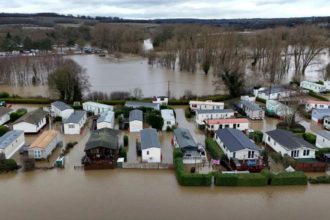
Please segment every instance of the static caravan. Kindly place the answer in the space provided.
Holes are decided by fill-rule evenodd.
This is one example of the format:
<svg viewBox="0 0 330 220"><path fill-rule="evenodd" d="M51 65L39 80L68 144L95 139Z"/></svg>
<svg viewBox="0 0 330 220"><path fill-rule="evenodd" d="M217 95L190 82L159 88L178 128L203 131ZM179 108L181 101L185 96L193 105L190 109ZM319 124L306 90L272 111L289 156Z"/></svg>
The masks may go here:
<svg viewBox="0 0 330 220"><path fill-rule="evenodd" d="M318 123L324 122L323 121L323 119L330 116L330 109L314 109L312 110L311 119L314 121Z"/></svg>
<svg viewBox="0 0 330 220"><path fill-rule="evenodd" d="M51 113L53 117L60 117L64 120L66 120L74 111L74 109L70 106L63 102L59 101L54 101L56 102L51 103Z"/></svg>
<svg viewBox="0 0 330 220"><path fill-rule="evenodd" d="M158 135L156 129L151 128L147 128L140 131L140 136L141 144L140 142L141 150L142 162L151 163L160 163L161 161L161 147Z"/></svg>
<svg viewBox="0 0 330 220"><path fill-rule="evenodd" d="M191 111L202 110L217 110L224 109L224 103L222 102L214 102L210 100L206 101L189 101L189 106Z"/></svg>
<svg viewBox="0 0 330 220"><path fill-rule="evenodd" d="M164 96L155 96L152 101L152 103L157 104L164 105L168 105L168 99L169 101L168 97Z"/></svg>
<svg viewBox="0 0 330 220"><path fill-rule="evenodd" d="M102 128L109 128L113 129L115 124L115 120L114 113L113 111L109 111L101 113L100 117L97 120L97 128L98 130Z"/></svg>
<svg viewBox="0 0 330 220"><path fill-rule="evenodd" d="M85 111L74 111L76 112L72 113L68 119L64 121L63 125L64 129L64 134L69 134L73 135L76 134L80 134L81 131L87 120L87 115Z"/></svg>
<svg viewBox="0 0 330 220"><path fill-rule="evenodd" d="M21 130L25 132L26 133L38 133L46 124L46 117L48 113L42 110L39 109L28 113L24 115L13 123L13 130Z"/></svg>
<svg viewBox="0 0 330 220"><path fill-rule="evenodd" d="M99 103L95 102L84 102L83 105L83 110L87 111L88 112L93 113L95 115L99 115L104 112L113 111L113 106Z"/></svg>
<svg viewBox="0 0 330 220"><path fill-rule="evenodd" d="M6 159L8 159L12 157L25 143L25 141L24 132L19 130L13 130L6 133L2 136L0 138L0 153L4 154Z"/></svg>
<svg viewBox="0 0 330 220"><path fill-rule="evenodd" d="M330 146L330 133L329 131L321 130L316 133L316 147L321 148L329 148Z"/></svg>
<svg viewBox="0 0 330 220"><path fill-rule="evenodd" d="M280 98L284 98L289 97L295 92L291 90L291 89L284 86L283 86L275 85L277 86L267 87L263 87L258 89L254 89L254 95L259 98L266 100L277 100Z"/></svg>
<svg viewBox="0 0 330 220"><path fill-rule="evenodd" d="M279 117L284 117L284 116L292 114L292 110L286 105L282 104L282 103L275 100L267 100L266 103L266 111L269 115L273 115Z"/></svg>
<svg viewBox="0 0 330 220"><path fill-rule="evenodd" d="M30 158L39 159L47 159L47 157L51 155L52 152L55 148L61 141L60 134L58 131L54 130L48 130L44 132L29 146L28 150L28 154Z"/></svg>
<svg viewBox="0 0 330 220"><path fill-rule="evenodd" d="M323 125L325 129L330 130L330 116L325 116L323 120Z"/></svg>
<svg viewBox="0 0 330 220"><path fill-rule="evenodd" d="M140 108L151 108L156 110L160 110L160 105L159 103L155 103L141 102L131 101L127 101L125 104L125 106L131 108L135 109Z"/></svg>
<svg viewBox="0 0 330 220"><path fill-rule="evenodd" d="M140 132L143 128L143 112L140 110L136 109L131 111L130 110L129 117L129 131L132 132Z"/></svg>
<svg viewBox="0 0 330 220"><path fill-rule="evenodd" d="M245 131L249 129L249 120L245 118L231 118L227 119L213 119L207 120L205 121L206 127L207 130L211 132L211 131L214 132L218 130L219 129L230 128L237 129L243 131Z"/></svg>
<svg viewBox="0 0 330 220"><path fill-rule="evenodd" d="M245 100L241 100L238 105L239 108L251 119L256 120L263 119L265 115L265 114L264 110L259 107L260 106L255 103L250 101Z"/></svg>
<svg viewBox="0 0 330 220"><path fill-rule="evenodd" d="M329 101L325 101L311 100L307 100L305 104L305 108L307 112L312 111L314 109L330 109L330 103Z"/></svg>
<svg viewBox="0 0 330 220"><path fill-rule="evenodd" d="M0 125L2 125L6 123L10 120L10 114L12 111L11 109L4 107L0 107Z"/></svg>
<svg viewBox="0 0 330 220"><path fill-rule="evenodd" d="M300 82L300 87L304 89L310 90L317 93L322 93L327 91L326 86L324 85L313 82L307 81L304 81Z"/></svg>
<svg viewBox="0 0 330 220"><path fill-rule="evenodd" d="M217 110L196 110L195 121L198 125L203 125L205 124L204 121L210 119L215 119L230 118L234 117L234 111L231 109L219 109Z"/></svg>
<svg viewBox="0 0 330 220"><path fill-rule="evenodd" d="M167 127L171 128L176 125L176 120L174 115L174 111L171 109L165 109L161 110L161 115L163 119L163 121L164 121L162 130L164 131L168 128Z"/></svg>

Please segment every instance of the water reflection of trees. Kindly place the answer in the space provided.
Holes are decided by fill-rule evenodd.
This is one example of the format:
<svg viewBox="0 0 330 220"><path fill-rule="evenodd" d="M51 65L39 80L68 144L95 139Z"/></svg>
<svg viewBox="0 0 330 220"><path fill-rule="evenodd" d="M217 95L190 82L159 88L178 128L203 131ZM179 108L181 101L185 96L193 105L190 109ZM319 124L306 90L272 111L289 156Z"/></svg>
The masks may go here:
<svg viewBox="0 0 330 220"><path fill-rule="evenodd" d="M47 56L40 56L36 57L26 56L22 56L4 57L0 58L0 82L11 85L27 86L36 85L42 85L46 84L49 74L53 72L60 64L63 59L61 56L53 55Z"/></svg>

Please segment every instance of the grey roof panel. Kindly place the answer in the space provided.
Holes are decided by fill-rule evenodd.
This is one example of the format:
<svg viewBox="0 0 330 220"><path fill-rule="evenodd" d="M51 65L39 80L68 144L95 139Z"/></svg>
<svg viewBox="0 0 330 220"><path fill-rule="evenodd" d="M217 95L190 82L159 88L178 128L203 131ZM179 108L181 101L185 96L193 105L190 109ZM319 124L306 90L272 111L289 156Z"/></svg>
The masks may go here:
<svg viewBox="0 0 330 220"><path fill-rule="evenodd" d="M140 131L141 145L141 149L146 149L154 147L157 148L161 148L160 142L158 137L156 129L151 128L147 128Z"/></svg>
<svg viewBox="0 0 330 220"><path fill-rule="evenodd" d="M219 137L224 144L230 151L231 152L233 152L245 149L257 150L261 149L251 141L244 133L239 130L230 128L226 128L224 129L220 129L216 131L216 136Z"/></svg>
<svg viewBox="0 0 330 220"><path fill-rule="evenodd" d="M198 109L197 111L196 109L196 114L204 114L219 113L234 113L234 110L230 109L220 109L208 110L204 110Z"/></svg>
<svg viewBox="0 0 330 220"><path fill-rule="evenodd" d="M68 109L72 109L72 107L61 101L56 101L51 104L56 107L58 109L62 111Z"/></svg>
<svg viewBox="0 0 330 220"><path fill-rule="evenodd" d="M101 113L99 118L97 119L97 123L106 122L112 123L112 121L114 117L114 112L112 111L107 111L102 113Z"/></svg>
<svg viewBox="0 0 330 220"><path fill-rule="evenodd" d="M12 111L11 109L4 107L0 107L0 117L1 117L6 114L7 114Z"/></svg>
<svg viewBox="0 0 330 220"><path fill-rule="evenodd" d="M76 123L76 124L80 122L82 118L86 115L86 112L84 111L74 111L69 117L66 121L65 119L65 123Z"/></svg>
<svg viewBox="0 0 330 220"><path fill-rule="evenodd" d="M133 108L138 108L142 107L151 108L159 110L160 109L160 105L159 103L155 103L141 102L127 101L125 104L125 106Z"/></svg>
<svg viewBox="0 0 330 220"><path fill-rule="evenodd" d="M40 109L38 109L27 113L13 123L16 124L22 122L26 122L32 124L36 124L42 120L48 113Z"/></svg>
<svg viewBox="0 0 330 220"><path fill-rule="evenodd" d="M90 138L89 139L85 146L85 151L88 150L99 147L102 147L116 150L117 149L119 148L118 140L118 136L119 132L120 131L108 128L104 128L91 132Z"/></svg>
<svg viewBox="0 0 330 220"><path fill-rule="evenodd" d="M142 121L143 121L143 112L140 110L137 109L135 110L130 111L129 116L129 120L130 122L135 120Z"/></svg>
<svg viewBox="0 0 330 220"><path fill-rule="evenodd" d="M16 140L20 135L24 134L24 132L20 130L11 130L13 131L9 131L2 136L0 138L0 149L4 149L10 144Z"/></svg>
<svg viewBox="0 0 330 220"><path fill-rule="evenodd" d="M330 132L325 130L321 130L315 133L317 133L317 134L329 140L330 140Z"/></svg>
<svg viewBox="0 0 330 220"><path fill-rule="evenodd" d="M257 104L246 100L241 100L239 103L254 111L258 111L262 110Z"/></svg>
<svg viewBox="0 0 330 220"><path fill-rule="evenodd" d="M178 128L174 130L174 134L176 138L178 144L180 148L196 148L197 150L197 145L191 134L188 129L180 128Z"/></svg>
<svg viewBox="0 0 330 220"><path fill-rule="evenodd" d="M316 147L306 141L301 137L300 137L289 131L280 129L275 129L277 130L274 130L266 132L266 134L267 134L274 139L274 140L287 149L291 150L303 147L312 149L316 149Z"/></svg>

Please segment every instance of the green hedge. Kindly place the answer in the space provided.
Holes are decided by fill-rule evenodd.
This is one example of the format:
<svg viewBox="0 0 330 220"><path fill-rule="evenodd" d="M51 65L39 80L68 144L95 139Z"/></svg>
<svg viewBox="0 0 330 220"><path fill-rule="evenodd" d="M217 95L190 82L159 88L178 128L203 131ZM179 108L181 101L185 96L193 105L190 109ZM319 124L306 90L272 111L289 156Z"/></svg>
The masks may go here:
<svg viewBox="0 0 330 220"><path fill-rule="evenodd" d="M255 132L250 132L249 134L249 138L255 141L256 144L258 144L262 143L263 137L263 132L261 131L253 131Z"/></svg>
<svg viewBox="0 0 330 220"><path fill-rule="evenodd" d="M15 170L19 168L15 160L11 159L2 159L4 160L0 160L0 172L7 172Z"/></svg>
<svg viewBox="0 0 330 220"><path fill-rule="evenodd" d="M322 148L317 150L315 154L316 154L316 159L321 160L323 159L324 155L324 154L329 153L330 153L330 147L329 149L330 145L328 148Z"/></svg>
<svg viewBox="0 0 330 220"><path fill-rule="evenodd" d="M124 147L120 147L119 152L119 157L123 157L125 160L126 162L127 160L127 149Z"/></svg>
<svg viewBox="0 0 330 220"><path fill-rule="evenodd" d="M310 96L318 99L324 101L330 101L325 97L320 95L312 91L309 91L308 94Z"/></svg>
<svg viewBox="0 0 330 220"><path fill-rule="evenodd" d="M9 131L9 128L5 126L1 125L0 126L0 138L2 136Z"/></svg>
<svg viewBox="0 0 330 220"><path fill-rule="evenodd" d="M99 103L110 105L123 105L127 102L124 100L108 100L106 101L99 101Z"/></svg>
<svg viewBox="0 0 330 220"><path fill-rule="evenodd" d="M330 184L330 176L321 176L314 178L310 178L308 179L311 184Z"/></svg>
<svg viewBox="0 0 330 220"><path fill-rule="evenodd" d="M262 103L266 104L266 100L258 97L256 97L256 101Z"/></svg>
<svg viewBox="0 0 330 220"><path fill-rule="evenodd" d="M175 148L173 151L173 162L175 162L175 159L178 158L182 158L183 154L180 148Z"/></svg>
<svg viewBox="0 0 330 220"><path fill-rule="evenodd" d="M312 133L308 132L307 132L302 135L304 139L305 140L310 143L314 145L316 142L316 135Z"/></svg>
<svg viewBox="0 0 330 220"><path fill-rule="evenodd" d="M123 138L123 142L125 147L127 147L129 144L129 139L128 135L124 135Z"/></svg>
<svg viewBox="0 0 330 220"><path fill-rule="evenodd" d="M178 157L174 159L174 163L176 172L176 176L178 183L182 186L211 186L212 182L212 174L200 174L192 173L194 174L188 173L184 170L184 166L183 161L181 157Z"/></svg>
<svg viewBox="0 0 330 220"><path fill-rule="evenodd" d="M223 159L225 158L225 154L224 153L219 146L216 141L211 138L206 138L205 141L206 150L209 152L213 160L214 159Z"/></svg>
<svg viewBox="0 0 330 220"><path fill-rule="evenodd" d="M295 172L285 172L277 174L272 174L270 184L275 186L278 185L307 185L307 177L304 173L304 172L297 171Z"/></svg>
<svg viewBox="0 0 330 220"><path fill-rule="evenodd" d="M213 183L217 186L265 186L269 183L267 177L259 173L236 174L226 174L216 173L218 174L214 174L215 178L215 183Z"/></svg>
<svg viewBox="0 0 330 220"><path fill-rule="evenodd" d="M52 101L50 99L44 98L3 98L0 100L5 101L8 103L19 104L50 104Z"/></svg>
<svg viewBox="0 0 330 220"><path fill-rule="evenodd" d="M15 121L24 115L28 112L26 109L18 109L17 111L10 114L10 121L13 122Z"/></svg>

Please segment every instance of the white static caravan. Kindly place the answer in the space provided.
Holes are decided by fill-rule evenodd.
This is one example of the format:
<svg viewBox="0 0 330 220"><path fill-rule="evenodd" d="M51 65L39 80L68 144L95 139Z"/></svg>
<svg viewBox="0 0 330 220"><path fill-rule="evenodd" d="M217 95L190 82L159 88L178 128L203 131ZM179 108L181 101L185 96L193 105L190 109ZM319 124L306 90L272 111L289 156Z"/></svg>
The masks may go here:
<svg viewBox="0 0 330 220"><path fill-rule="evenodd" d="M325 92L327 91L326 86L313 82L307 81L304 81L300 82L300 87L304 89L310 90L314 92L319 93Z"/></svg>
<svg viewBox="0 0 330 220"><path fill-rule="evenodd" d="M161 161L161 147L158 135L156 129L151 128L147 128L140 131L141 149L142 162L151 163L160 163Z"/></svg>
<svg viewBox="0 0 330 220"><path fill-rule="evenodd" d="M72 135L76 134L80 134L81 131L87 120L87 115L85 111L74 111L76 112L72 113L68 119L64 121L63 125L64 129L64 134L68 134Z"/></svg>
<svg viewBox="0 0 330 220"><path fill-rule="evenodd" d="M329 131L321 130L316 133L316 147L321 148L330 148L330 133Z"/></svg>
<svg viewBox="0 0 330 220"><path fill-rule="evenodd" d="M217 110L196 110L195 121L198 125L203 125L205 124L204 121L210 119L215 119L230 118L234 117L234 111L231 109L219 109Z"/></svg>
<svg viewBox="0 0 330 220"><path fill-rule="evenodd" d="M274 86L270 87L272 88L267 87L263 87L258 89L254 89L254 95L259 98L266 100L277 100L280 98L284 98L289 97L296 91L293 91L289 88L284 87L286 86L281 86L278 85Z"/></svg>
<svg viewBox="0 0 330 220"><path fill-rule="evenodd" d="M48 130L44 132L29 146L28 150L28 154L30 158L39 159L47 159L47 158L61 141L59 132L55 130Z"/></svg>
<svg viewBox="0 0 330 220"><path fill-rule="evenodd" d="M39 109L28 113L24 115L20 118L14 122L13 126L13 130L21 130L25 132L26 133L38 133L46 124L46 117L48 113Z"/></svg>
<svg viewBox="0 0 330 220"><path fill-rule="evenodd" d="M0 138L0 153L2 153L4 154L6 159L8 159L12 157L25 143L25 141L24 132L19 130L13 130L6 133L2 136Z"/></svg>
<svg viewBox="0 0 330 220"><path fill-rule="evenodd" d="M286 105L285 105L278 101L274 100L267 100L266 103L266 111L270 114L275 115L279 117L284 117L284 116L292 114L292 112L291 108Z"/></svg>
<svg viewBox="0 0 330 220"><path fill-rule="evenodd" d="M81 105L83 106L83 110L93 113L95 115L99 115L104 112L113 111L113 106L99 103L95 102L85 102Z"/></svg>
<svg viewBox="0 0 330 220"><path fill-rule="evenodd" d="M66 120L74 111L74 109L70 106L63 102L59 101L54 101L56 102L51 103L51 112L53 117L60 117L64 120Z"/></svg>
<svg viewBox="0 0 330 220"><path fill-rule="evenodd" d="M316 158L315 157L315 153L317 149L315 146L306 141L301 137L296 135L290 131L278 129L270 131L264 133L263 140L263 142L267 144L266 145L270 147L275 151L282 154L283 157L286 154L296 159Z"/></svg>
<svg viewBox="0 0 330 220"><path fill-rule="evenodd" d="M324 117L323 121L323 125L325 129L330 130L330 116L325 116L327 117Z"/></svg>
<svg viewBox="0 0 330 220"><path fill-rule="evenodd" d="M0 107L0 125L2 125L9 121L10 119L10 114L12 111L11 109L4 107Z"/></svg>
<svg viewBox="0 0 330 220"><path fill-rule="evenodd" d="M205 122L206 126L206 130L215 132L216 131L219 129L230 128L237 129L243 131L245 131L249 129L249 120L245 118L231 118L227 119L214 119L206 120Z"/></svg>
<svg viewBox="0 0 330 220"><path fill-rule="evenodd" d="M312 100L307 100L305 104L305 108L307 112L312 111L314 109L330 109L330 101L326 101Z"/></svg>
<svg viewBox="0 0 330 220"><path fill-rule="evenodd" d="M210 100L206 101L189 101L189 106L191 111L202 110L217 110L224 109L224 103L222 102L214 102Z"/></svg>
<svg viewBox="0 0 330 220"><path fill-rule="evenodd" d="M143 112L140 110L136 109L131 111L130 110L129 117L129 131L132 132L140 132L143 128Z"/></svg>
<svg viewBox="0 0 330 220"><path fill-rule="evenodd" d="M168 99L169 101L168 97L164 96L155 96L152 101L152 103L157 104L164 105L168 105Z"/></svg>
<svg viewBox="0 0 330 220"><path fill-rule="evenodd" d="M324 81L324 86L325 86L327 91L330 91L330 81Z"/></svg>
<svg viewBox="0 0 330 220"><path fill-rule="evenodd" d="M101 129L102 128L109 128L113 129L115 125L115 121L114 112L112 111L109 111L101 113L100 117L97 120L97 130Z"/></svg>
<svg viewBox="0 0 330 220"><path fill-rule="evenodd" d="M167 127L171 128L176 125L176 120L174 115L174 111L171 109L164 109L162 110L161 111L161 115L164 121L164 122L162 130L164 131L168 128Z"/></svg>
<svg viewBox="0 0 330 220"><path fill-rule="evenodd" d="M259 107L256 103L245 100L241 100L238 105L239 108L242 109L249 118L255 120L261 120L263 119L265 115L265 111Z"/></svg>
<svg viewBox="0 0 330 220"><path fill-rule="evenodd" d="M330 109L314 109L312 110L311 119L314 121L318 123L321 123L324 119L325 118L330 116Z"/></svg>

